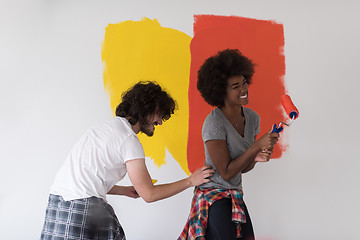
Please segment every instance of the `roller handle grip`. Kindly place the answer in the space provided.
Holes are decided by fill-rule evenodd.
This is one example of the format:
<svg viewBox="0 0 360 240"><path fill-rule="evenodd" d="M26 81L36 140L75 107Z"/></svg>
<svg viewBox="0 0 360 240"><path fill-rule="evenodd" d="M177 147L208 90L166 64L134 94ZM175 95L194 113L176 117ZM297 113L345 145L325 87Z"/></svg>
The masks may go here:
<svg viewBox="0 0 360 240"><path fill-rule="evenodd" d="M279 132L283 131L283 127L282 126L279 128L276 127L276 125L275 123L273 129L272 133L281 133Z"/></svg>

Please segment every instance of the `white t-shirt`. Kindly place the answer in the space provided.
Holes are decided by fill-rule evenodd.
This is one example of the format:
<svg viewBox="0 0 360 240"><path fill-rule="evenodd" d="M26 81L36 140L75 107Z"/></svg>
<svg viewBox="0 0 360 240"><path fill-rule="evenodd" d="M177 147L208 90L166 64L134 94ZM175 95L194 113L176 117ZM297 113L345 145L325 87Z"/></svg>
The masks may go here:
<svg viewBox="0 0 360 240"><path fill-rule="evenodd" d="M50 194L61 195L66 201L94 196L106 200L106 194L116 183L123 179L127 172L125 163L129 160L141 158L145 158L144 150L136 134L132 129L130 123L124 118L116 117L100 127L95 127L88 130L79 140L69 154L66 160L56 175L55 180L50 190Z"/></svg>

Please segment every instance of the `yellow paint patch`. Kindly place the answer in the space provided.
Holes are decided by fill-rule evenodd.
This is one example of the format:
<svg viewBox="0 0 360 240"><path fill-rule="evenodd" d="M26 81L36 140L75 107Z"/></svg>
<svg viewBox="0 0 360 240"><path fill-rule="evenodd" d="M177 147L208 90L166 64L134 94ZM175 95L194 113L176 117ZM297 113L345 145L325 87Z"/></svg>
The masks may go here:
<svg viewBox="0 0 360 240"><path fill-rule="evenodd" d="M146 156L151 157L159 167L166 163L165 154L165 147L167 149L187 174L190 174L187 163L187 146L189 113L188 92L191 56L190 55L190 47L191 37L177 30L162 27L156 19L152 20L145 18L140 21L127 21L116 24L109 24L106 28L102 52L102 58L104 66L104 86L106 91L110 94L111 107L115 113L116 106L120 103L122 92L141 80L149 80L158 82L177 102L179 108L172 117L161 126L156 126L154 137L148 137L144 134L139 135L140 140L143 145Z"/></svg>

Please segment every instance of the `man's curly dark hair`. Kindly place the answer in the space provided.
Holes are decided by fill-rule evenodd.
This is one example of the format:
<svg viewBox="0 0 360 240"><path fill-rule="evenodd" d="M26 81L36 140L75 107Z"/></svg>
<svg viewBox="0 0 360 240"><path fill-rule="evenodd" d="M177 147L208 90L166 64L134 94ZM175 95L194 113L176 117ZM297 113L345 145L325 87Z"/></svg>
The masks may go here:
<svg viewBox="0 0 360 240"><path fill-rule="evenodd" d="M227 82L229 78L236 76L244 76L248 84L250 84L254 73L254 64L237 49L225 49L227 50L220 51L214 56L208 58L200 68L198 72L198 76L197 87L205 101L212 106L219 107L223 105L226 94Z"/></svg>
<svg viewBox="0 0 360 240"><path fill-rule="evenodd" d="M154 82L148 81L140 81L132 87L122 94L122 102L117 106L116 111L116 116L123 117L130 117L129 120L130 124L134 125L138 122L143 125L148 124L148 117L152 116L153 114L157 113L161 114L163 122L169 119L176 109L177 107L175 100L166 92L162 90L161 86Z"/></svg>

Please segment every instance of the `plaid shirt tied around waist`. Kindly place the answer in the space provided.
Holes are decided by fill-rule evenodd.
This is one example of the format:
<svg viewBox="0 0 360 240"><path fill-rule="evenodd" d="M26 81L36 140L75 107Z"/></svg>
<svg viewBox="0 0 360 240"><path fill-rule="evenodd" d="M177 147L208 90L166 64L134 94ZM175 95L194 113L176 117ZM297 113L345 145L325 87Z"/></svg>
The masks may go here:
<svg viewBox="0 0 360 240"><path fill-rule="evenodd" d="M243 197L243 192L240 190L227 189L229 190L221 189L206 188L196 187L194 191L194 195L192 201L190 213L186 224L183 230L178 239L179 240L194 240L199 237L204 238L207 225L209 208L214 202L223 198L230 197L232 201L232 221L236 223L237 233L237 238L241 238L241 224L246 222L245 212L243 210L244 206Z"/></svg>

